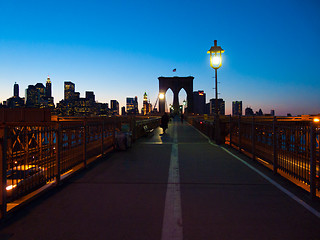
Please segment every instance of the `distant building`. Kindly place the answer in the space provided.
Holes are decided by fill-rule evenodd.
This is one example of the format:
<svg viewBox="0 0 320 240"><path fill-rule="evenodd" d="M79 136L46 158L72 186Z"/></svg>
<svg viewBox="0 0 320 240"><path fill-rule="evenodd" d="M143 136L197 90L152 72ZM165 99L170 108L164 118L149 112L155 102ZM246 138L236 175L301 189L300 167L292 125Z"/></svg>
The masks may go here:
<svg viewBox="0 0 320 240"><path fill-rule="evenodd" d="M64 84L64 100L67 101L72 101L74 99L75 95L75 84L69 81L65 81Z"/></svg>
<svg viewBox="0 0 320 240"><path fill-rule="evenodd" d="M139 97L135 96L135 103L134 104L135 114L139 114L138 103L138 98Z"/></svg>
<svg viewBox="0 0 320 240"><path fill-rule="evenodd" d="M245 116L254 116L254 112L253 112L252 108L248 107L245 109Z"/></svg>
<svg viewBox="0 0 320 240"><path fill-rule="evenodd" d="M126 115L125 107L124 105L121 109L121 115Z"/></svg>
<svg viewBox="0 0 320 240"><path fill-rule="evenodd" d="M232 115L237 116L242 116L242 101L233 101L232 104Z"/></svg>
<svg viewBox="0 0 320 240"><path fill-rule="evenodd" d="M41 99L43 99L46 95L46 91L44 85L41 83L37 83L35 86L38 91L39 97Z"/></svg>
<svg viewBox="0 0 320 240"><path fill-rule="evenodd" d="M97 103L97 107L99 114L99 115L104 116L108 116L109 114L109 110L108 103Z"/></svg>
<svg viewBox="0 0 320 240"><path fill-rule="evenodd" d="M14 92L13 96L15 97L19 97L19 86L15 81L14 88Z"/></svg>
<svg viewBox="0 0 320 240"><path fill-rule="evenodd" d="M210 102L208 103L206 103L205 108L205 114L210 114Z"/></svg>
<svg viewBox="0 0 320 240"><path fill-rule="evenodd" d="M54 109L54 99L51 94L52 94L51 89L51 83L50 78L47 78L46 88L42 83L38 83L35 85L29 85L27 89L26 90L26 107L41 108L49 108ZM16 95L16 87L14 91Z"/></svg>
<svg viewBox="0 0 320 240"><path fill-rule="evenodd" d="M225 115L225 101L222 99L218 99L218 114L223 115ZM209 114L212 115L215 113L215 99L210 99L210 110Z"/></svg>
<svg viewBox="0 0 320 240"><path fill-rule="evenodd" d="M52 96L52 90L50 77L48 75L46 83L46 96L47 98L51 98Z"/></svg>
<svg viewBox="0 0 320 240"><path fill-rule="evenodd" d="M86 98L86 99L91 101L94 102L95 102L95 96L93 91L87 91L85 92Z"/></svg>
<svg viewBox="0 0 320 240"><path fill-rule="evenodd" d="M110 103L110 114L113 115L119 115L119 102L116 100L111 100Z"/></svg>
<svg viewBox="0 0 320 240"><path fill-rule="evenodd" d="M275 116L275 110L271 110L270 113L271 116Z"/></svg>
<svg viewBox="0 0 320 240"><path fill-rule="evenodd" d="M6 106L10 108L19 108L24 106L25 104L25 100L24 98L20 98L19 95L19 86L16 82L14 85L13 92L13 97L9 98L6 102Z"/></svg>
<svg viewBox="0 0 320 240"><path fill-rule="evenodd" d="M28 85L28 88L26 90L26 95L25 93L26 99L26 107L39 107L40 99L40 95L37 88L33 85Z"/></svg>
<svg viewBox="0 0 320 240"><path fill-rule="evenodd" d="M199 90L194 92L193 93L193 99L194 105L193 103L194 113L197 114L201 114L201 115L205 113L206 103L206 95L203 90Z"/></svg>
<svg viewBox="0 0 320 240"><path fill-rule="evenodd" d="M134 114L134 115L139 113L138 110L138 106L137 97L133 98L127 97L126 100L126 110L127 114Z"/></svg>
<svg viewBox="0 0 320 240"><path fill-rule="evenodd" d="M132 113L134 110L134 98L131 98L127 97L126 100L126 112L128 113Z"/></svg>
<svg viewBox="0 0 320 240"><path fill-rule="evenodd" d="M259 116L263 116L264 115L261 109L258 109L260 110L256 112L256 115Z"/></svg>
<svg viewBox="0 0 320 240"><path fill-rule="evenodd" d="M86 98L79 98L73 101L74 108L74 116L87 116L96 115L96 110L95 106L92 102L92 101Z"/></svg>
<svg viewBox="0 0 320 240"><path fill-rule="evenodd" d="M69 101L80 99L78 98L80 98L80 92L74 92L73 95L73 99Z"/></svg>
<svg viewBox="0 0 320 240"><path fill-rule="evenodd" d="M152 106L150 102L151 101L148 101L147 95L146 91L144 94L143 103L143 107L141 113L141 114L145 115L150 113L152 110Z"/></svg>

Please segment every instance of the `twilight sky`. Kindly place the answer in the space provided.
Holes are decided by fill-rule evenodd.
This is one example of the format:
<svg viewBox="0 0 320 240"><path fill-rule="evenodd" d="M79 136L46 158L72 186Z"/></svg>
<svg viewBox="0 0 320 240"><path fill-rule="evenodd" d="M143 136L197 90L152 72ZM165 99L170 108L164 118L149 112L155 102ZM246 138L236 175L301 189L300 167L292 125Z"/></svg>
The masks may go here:
<svg viewBox="0 0 320 240"><path fill-rule="evenodd" d="M152 103L155 103L158 92L158 76L194 76L194 90L204 90L207 95L207 102L214 97L214 70L210 67L207 53L216 38L220 46L225 50L222 67L218 71L218 76L220 97L226 101L226 114L230 114L232 101L243 100L243 111L248 105L257 111L261 108L264 113L270 113L271 108L275 110L276 115L316 114L320 113L320 74L319 70L320 42L320 2L316 0L272 0L268 1L244 0L217 1L211 0L163 0L159 1L87 0L82 1L68 0L6 0L0 0L0 101L2 102L13 95L13 85L16 81L20 87L20 96L24 98L26 86L40 82L45 83L48 73L52 81L55 104L63 98L63 81L73 81L76 85L76 90L84 97L86 91L94 91L97 101L110 103L111 99L117 99L123 107L126 97L138 96L140 110L145 90ZM186 99L184 89L179 96L181 100ZM167 94L167 102L172 101L172 92Z"/></svg>

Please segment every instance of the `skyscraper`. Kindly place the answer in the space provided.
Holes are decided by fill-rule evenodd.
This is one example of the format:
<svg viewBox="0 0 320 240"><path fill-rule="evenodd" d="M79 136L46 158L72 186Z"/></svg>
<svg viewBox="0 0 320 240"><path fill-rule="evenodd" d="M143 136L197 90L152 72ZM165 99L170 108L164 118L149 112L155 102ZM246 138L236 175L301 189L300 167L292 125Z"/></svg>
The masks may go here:
<svg viewBox="0 0 320 240"><path fill-rule="evenodd" d="M75 91L75 84L69 81L65 81L64 84L64 100L69 101L73 100L74 99Z"/></svg>
<svg viewBox="0 0 320 240"><path fill-rule="evenodd" d="M14 94L14 96L8 99L7 99L6 103L7 107L12 108L16 108L25 106L24 105L24 98L20 98L19 95L19 85L16 83L15 82L13 90Z"/></svg>
<svg viewBox="0 0 320 240"><path fill-rule="evenodd" d="M138 103L138 98L139 97L135 96L135 100L134 105L135 114L139 114Z"/></svg>
<svg viewBox="0 0 320 240"><path fill-rule="evenodd" d="M52 93L51 82L49 75L47 78L46 85L46 92L45 90L46 94L47 99L48 98L52 97Z"/></svg>
<svg viewBox="0 0 320 240"><path fill-rule="evenodd" d="M13 96L15 97L19 97L19 86L15 81L14 88L14 92Z"/></svg>
<svg viewBox="0 0 320 240"><path fill-rule="evenodd" d="M38 83L34 86L37 88L39 94L39 98L42 99L46 96L46 90L43 84L42 83Z"/></svg>
<svg viewBox="0 0 320 240"><path fill-rule="evenodd" d="M145 91L143 99L143 103L142 114L146 115L147 114L151 112L152 110L152 106L150 102L148 102L147 94Z"/></svg>
<svg viewBox="0 0 320 240"><path fill-rule="evenodd" d="M194 109L194 113L199 114L204 114L205 112L206 95L203 90L200 90L193 92L193 99L194 103L193 105Z"/></svg>
<svg viewBox="0 0 320 240"><path fill-rule="evenodd" d="M119 115L119 102L116 100L111 100L110 103L111 107L110 105L110 111L112 115Z"/></svg>
<svg viewBox="0 0 320 240"><path fill-rule="evenodd" d="M218 99L218 114L223 115L225 115L225 101L222 99ZM210 99L210 115L213 115L215 112L215 99Z"/></svg>
<svg viewBox="0 0 320 240"><path fill-rule="evenodd" d="M232 104L232 115L242 116L242 101L233 101Z"/></svg>
<svg viewBox="0 0 320 240"><path fill-rule="evenodd" d="M126 104L127 114L138 114L138 102L137 97L133 98L127 97L126 100Z"/></svg>
<svg viewBox="0 0 320 240"><path fill-rule="evenodd" d="M95 102L95 96L93 91L86 91L85 94L85 98L93 102Z"/></svg>
<svg viewBox="0 0 320 240"><path fill-rule="evenodd" d="M26 106L29 107L39 107L40 98L39 95L38 89L33 85L29 85L27 89L26 90Z"/></svg>

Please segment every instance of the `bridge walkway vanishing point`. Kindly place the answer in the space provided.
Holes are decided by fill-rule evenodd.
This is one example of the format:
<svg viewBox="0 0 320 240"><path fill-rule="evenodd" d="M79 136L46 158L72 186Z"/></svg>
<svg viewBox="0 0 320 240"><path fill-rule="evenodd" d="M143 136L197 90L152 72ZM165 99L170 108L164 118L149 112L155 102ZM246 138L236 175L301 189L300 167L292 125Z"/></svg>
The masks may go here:
<svg viewBox="0 0 320 240"><path fill-rule="evenodd" d="M178 121L170 123L167 134L163 134L161 129L156 129L154 136L140 139L129 150L112 154L69 179L66 184L50 191L21 209L13 216L3 223L0 232L0 239L14 240L19 239L64 239L68 240L89 239L131 239L147 240L158 239L220 239L320 239L320 217L317 211L309 210L280 190L240 160L235 151L213 145L195 129L186 123L182 124Z"/></svg>

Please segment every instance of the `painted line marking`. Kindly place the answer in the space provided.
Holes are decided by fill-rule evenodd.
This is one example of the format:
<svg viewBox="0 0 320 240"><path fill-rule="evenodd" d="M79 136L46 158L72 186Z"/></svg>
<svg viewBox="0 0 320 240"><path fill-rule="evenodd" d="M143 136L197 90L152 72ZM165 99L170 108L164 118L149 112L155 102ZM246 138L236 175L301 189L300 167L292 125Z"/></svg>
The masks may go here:
<svg viewBox="0 0 320 240"><path fill-rule="evenodd" d="M179 168L178 153L177 132L177 128L176 124L174 124L173 138L173 142L170 161L169 172L165 203L164 214L162 229L162 233L161 240L182 240L183 238L182 216L181 205L180 179Z"/></svg>

